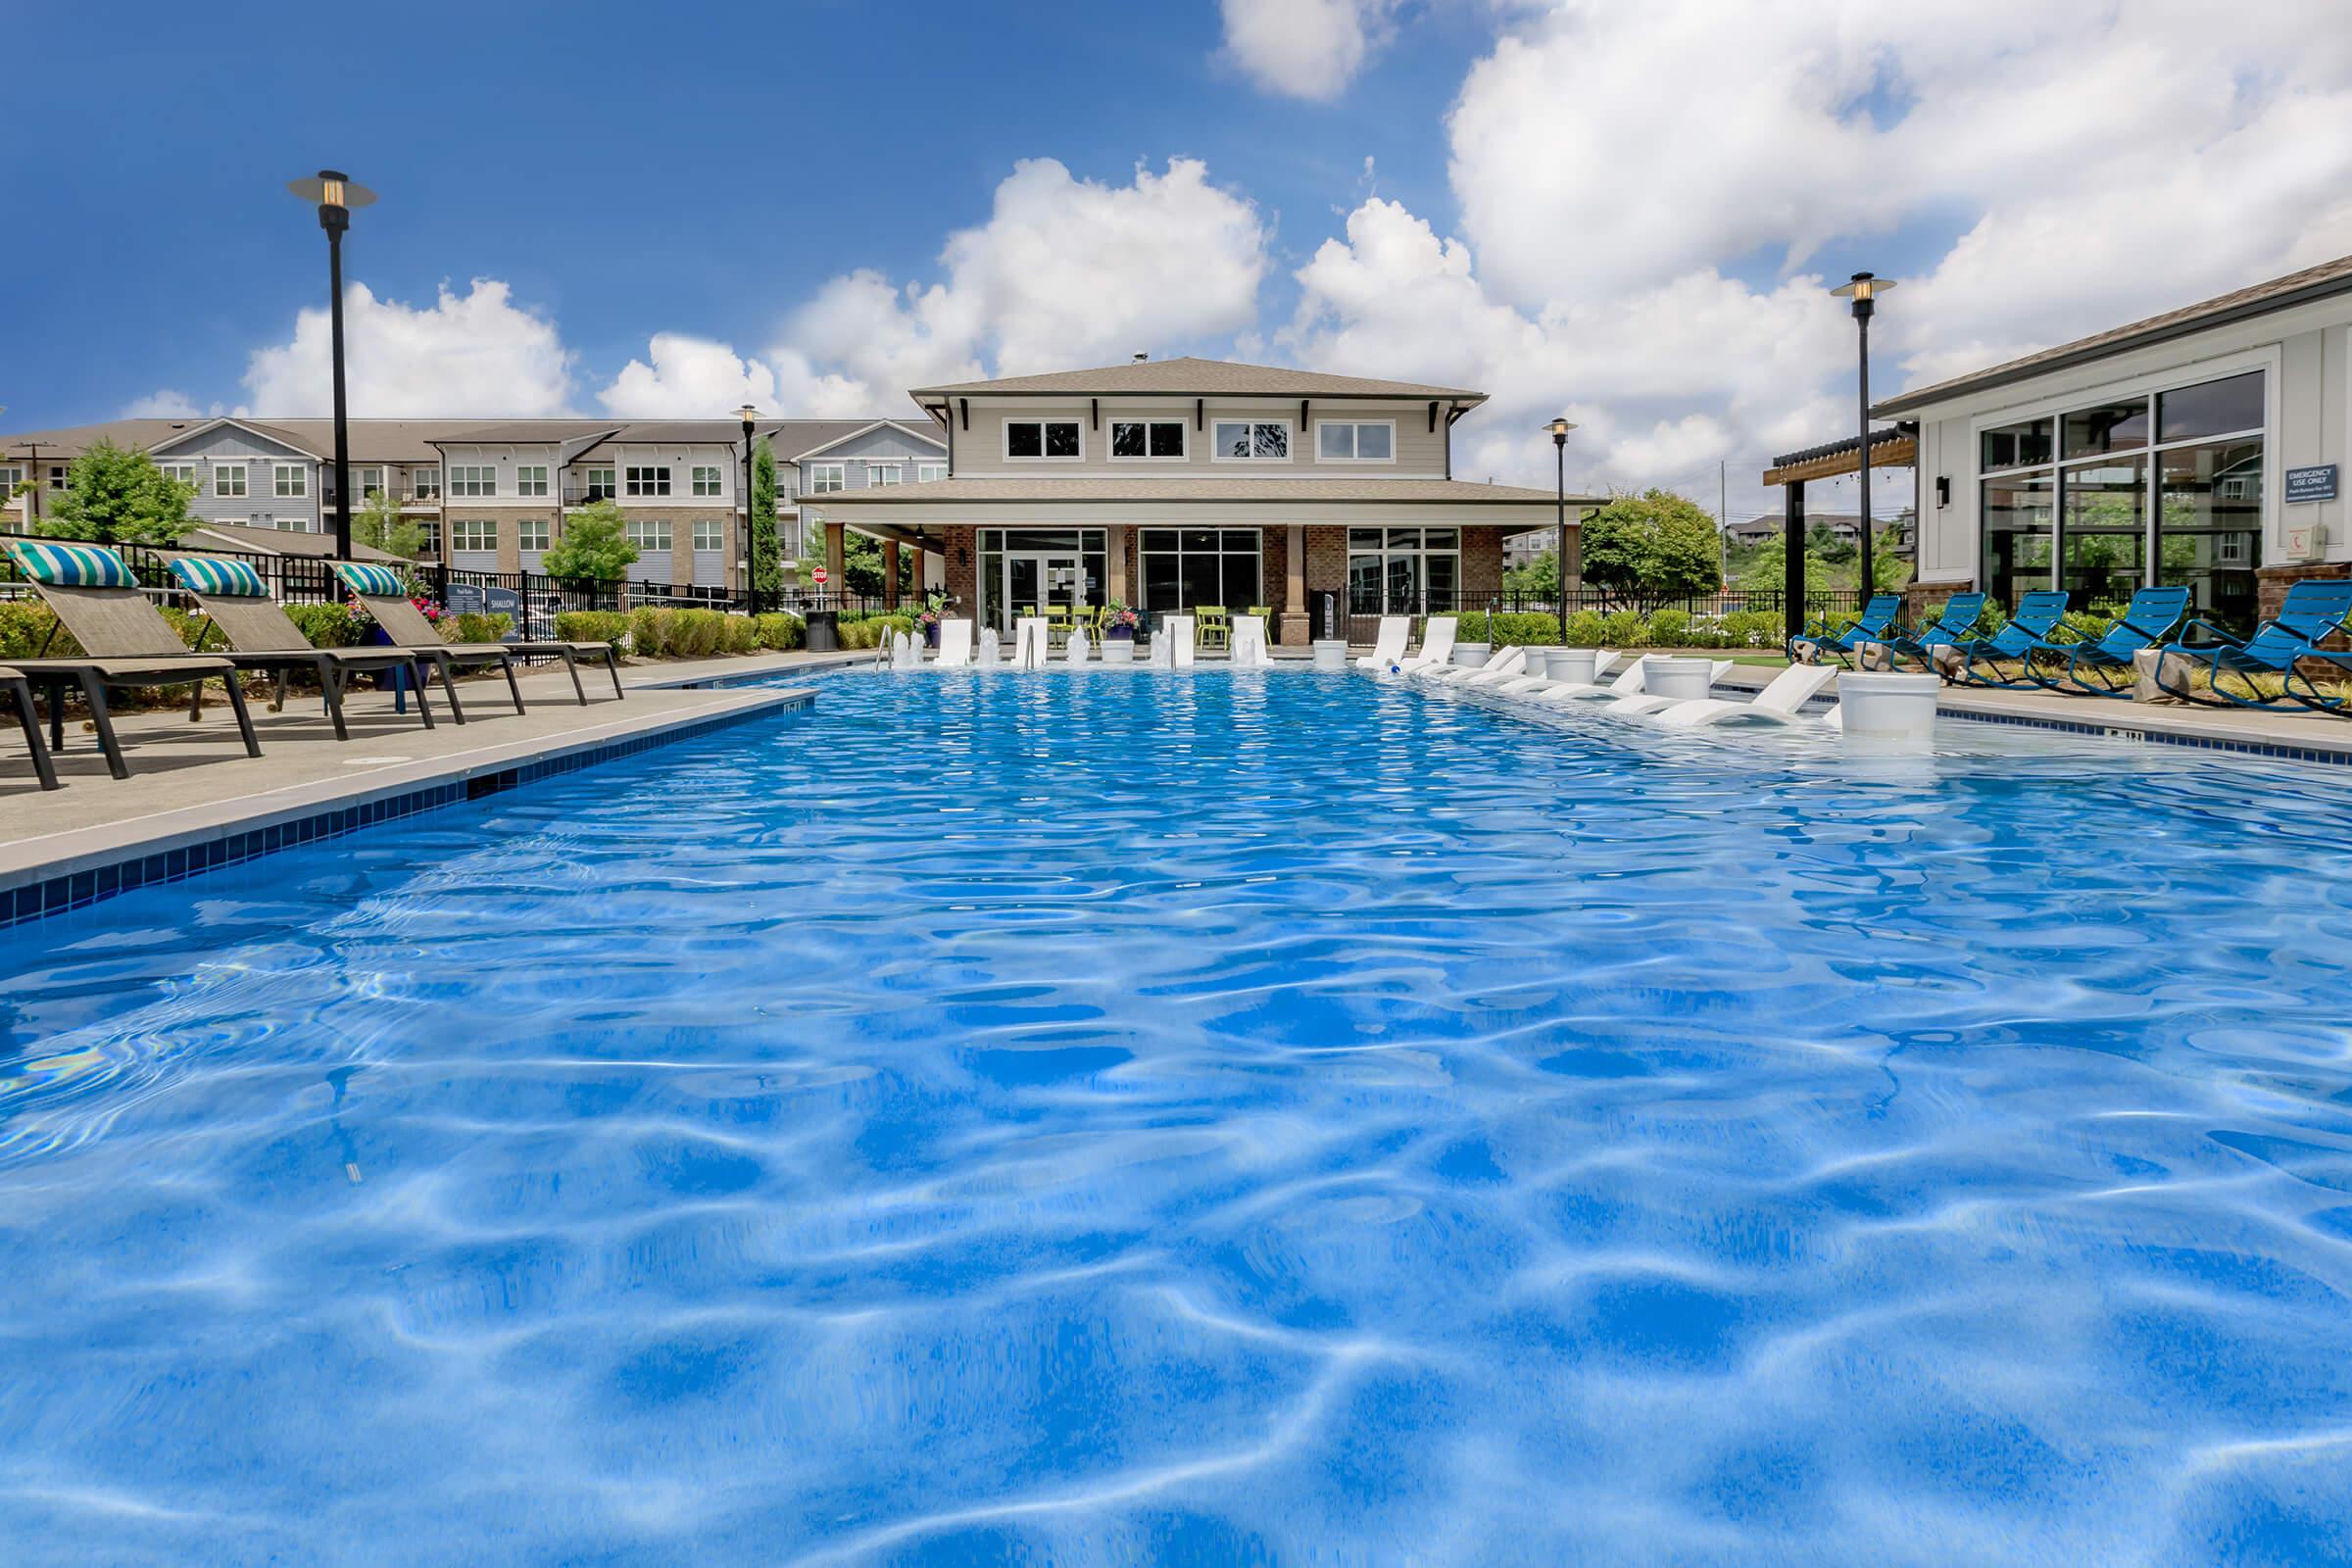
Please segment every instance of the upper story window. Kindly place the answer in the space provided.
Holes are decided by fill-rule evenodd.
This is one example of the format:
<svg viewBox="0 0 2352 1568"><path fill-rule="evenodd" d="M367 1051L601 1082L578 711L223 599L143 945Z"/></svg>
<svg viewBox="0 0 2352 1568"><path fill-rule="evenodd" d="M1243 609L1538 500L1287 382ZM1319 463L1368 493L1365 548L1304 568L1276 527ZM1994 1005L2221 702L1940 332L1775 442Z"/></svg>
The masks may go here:
<svg viewBox="0 0 2352 1568"><path fill-rule="evenodd" d="M625 468L626 494L631 497L664 497L670 494L671 475L668 466L632 466Z"/></svg>
<svg viewBox="0 0 2352 1568"><path fill-rule="evenodd" d="M358 487L364 499L371 499L381 494L384 487L384 469L379 466L361 466L356 470Z"/></svg>
<svg viewBox="0 0 2352 1568"><path fill-rule="evenodd" d="M449 492L452 497L461 498L490 497L496 494L496 471L492 466L452 466L449 470Z"/></svg>
<svg viewBox="0 0 2352 1568"><path fill-rule="evenodd" d="M68 465L51 465L48 469L48 488L54 492L64 492L68 487L70 468ZM242 472L241 465L238 471Z"/></svg>
<svg viewBox="0 0 2352 1568"><path fill-rule="evenodd" d="M917 465L916 483L928 483L946 479L948 472L948 466L944 463L922 463Z"/></svg>
<svg viewBox="0 0 2352 1568"><path fill-rule="evenodd" d="M721 494L721 469L716 466L696 466L692 470L692 495L699 497L715 497Z"/></svg>
<svg viewBox="0 0 2352 1568"><path fill-rule="evenodd" d="M213 466L212 474L215 495L222 497L245 497L248 493L247 466L241 463L229 464L217 463Z"/></svg>
<svg viewBox="0 0 2352 1568"><path fill-rule="evenodd" d="M615 469L610 466L593 466L584 470L585 485L584 500L589 503L612 499L616 496Z"/></svg>
<svg viewBox="0 0 2352 1568"><path fill-rule="evenodd" d="M841 463L815 463L808 466L808 492L812 494L838 493L846 488L846 465Z"/></svg>
<svg viewBox="0 0 2352 1568"><path fill-rule="evenodd" d="M441 555L441 526L439 518L429 517L418 520L417 524L421 531L421 547L425 556L436 559Z"/></svg>
<svg viewBox="0 0 2352 1568"><path fill-rule="evenodd" d="M1258 461L1289 462L1291 457L1291 426L1287 420L1219 420L1214 422L1214 457L1219 461Z"/></svg>
<svg viewBox="0 0 2352 1568"><path fill-rule="evenodd" d="M517 496L543 497L549 494L549 471L547 466L523 466L516 468Z"/></svg>
<svg viewBox="0 0 2352 1568"><path fill-rule="evenodd" d="M1113 420L1110 425L1110 457L1114 459L1183 459L1187 457L1187 424L1181 419L1163 420Z"/></svg>
<svg viewBox="0 0 2352 1568"><path fill-rule="evenodd" d="M273 468L273 494L279 498L301 498L307 496L307 467L299 464L274 464Z"/></svg>
<svg viewBox="0 0 2352 1568"><path fill-rule="evenodd" d="M192 463L158 463L157 467L164 476L176 482L194 485L197 481L197 466ZM21 474L21 470L10 468L0 468L0 497L13 488Z"/></svg>
<svg viewBox="0 0 2352 1568"><path fill-rule="evenodd" d="M1389 462L1394 460L1394 424L1390 421L1323 421L1316 426L1316 453L1319 460L1329 462Z"/></svg>
<svg viewBox="0 0 2352 1568"><path fill-rule="evenodd" d="M412 468L411 475L414 496L418 500L437 499L441 493L440 470L436 465Z"/></svg>
<svg viewBox="0 0 2352 1568"><path fill-rule="evenodd" d="M903 469L899 464L867 464L866 468L866 482L869 487L897 486L903 481Z"/></svg>
<svg viewBox="0 0 2352 1568"><path fill-rule="evenodd" d="M1004 422L1005 457L1014 460L1077 460L1083 457L1082 427L1077 419L1009 419Z"/></svg>

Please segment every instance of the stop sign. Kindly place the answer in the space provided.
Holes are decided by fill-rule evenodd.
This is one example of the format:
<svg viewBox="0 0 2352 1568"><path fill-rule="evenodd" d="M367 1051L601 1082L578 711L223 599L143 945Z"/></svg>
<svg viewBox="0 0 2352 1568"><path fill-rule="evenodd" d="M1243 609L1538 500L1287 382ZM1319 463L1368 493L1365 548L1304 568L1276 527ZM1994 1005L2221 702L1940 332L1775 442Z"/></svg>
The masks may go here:
<svg viewBox="0 0 2352 1568"><path fill-rule="evenodd" d="M812 569L812 579L814 583L820 586L825 584L828 580L828 572L825 567L819 566Z"/></svg>

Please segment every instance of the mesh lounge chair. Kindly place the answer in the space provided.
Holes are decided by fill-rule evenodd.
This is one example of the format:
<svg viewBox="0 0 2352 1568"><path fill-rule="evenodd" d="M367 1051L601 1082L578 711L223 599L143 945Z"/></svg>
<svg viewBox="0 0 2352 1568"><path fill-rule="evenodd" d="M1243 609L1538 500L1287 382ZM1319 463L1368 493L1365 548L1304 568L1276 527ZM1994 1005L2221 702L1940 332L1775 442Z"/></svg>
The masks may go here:
<svg viewBox="0 0 2352 1568"><path fill-rule="evenodd" d="M1945 679L1954 684L2024 690L2037 684L2023 674L2027 656L2056 629L2066 612L2069 597L2065 591L2038 591L2022 595L2012 620L1992 637L1970 639L1951 650L1959 659L1958 668L1946 668ZM2021 672L2017 679L2004 678L1999 668L2003 660L2018 662ZM1985 663L1983 672L1977 667L1980 659Z"/></svg>
<svg viewBox="0 0 2352 1568"><path fill-rule="evenodd" d="M288 673L297 670L311 670L319 680L337 740L349 740L343 699L351 674L387 671L404 677L420 675L419 658L410 651L375 648L322 649L314 647L281 607L270 598L263 577L246 562L201 557L176 557L168 564L209 618L195 649L200 653L216 628L230 646L227 656L239 668L273 674L277 683L272 708L283 708ZM420 677L417 681L417 713L425 729L434 726Z"/></svg>
<svg viewBox="0 0 2352 1568"><path fill-rule="evenodd" d="M2138 674L2133 656L2147 648L2161 645L2177 628L2189 607L2189 589L2176 586L2145 588L2135 591L2123 613L2096 640L2067 642L2056 632L2038 642L2027 655L2024 674L2046 690L2130 699Z"/></svg>
<svg viewBox="0 0 2352 1568"><path fill-rule="evenodd" d="M1906 657L1930 671L1936 670L1935 656L1939 649L1955 649L1973 638L1983 617L1987 596L1978 592L1956 593L1942 606L1936 623L1914 636L1897 633L1882 641L1891 665L1898 666Z"/></svg>
<svg viewBox="0 0 2352 1568"><path fill-rule="evenodd" d="M2290 585L2278 614L2242 640L2203 619L2192 619L2183 630L2183 640L2165 647L2158 667L2158 685L2169 694L2204 706L2267 707L2286 700L2324 712L2344 710L2347 699L2325 697L2299 667L2302 661L2323 661L2352 670L2352 654L2318 646L2328 638L2352 629L2352 582L2308 580ZM2164 683L2164 666L2174 655L2188 660L2211 675L2211 691L2198 695L2186 679L2178 687ZM2279 697L2237 697L2221 686L2224 674L2251 680L2270 674L2282 680ZM2202 629L2207 639L2192 644L2185 638Z"/></svg>
<svg viewBox="0 0 2352 1568"><path fill-rule="evenodd" d="M1801 662L1814 662L1824 656L1835 657L1851 665L1864 642L1889 642L1895 634L1903 598L1896 594L1878 594L1869 600L1854 624L1834 635L1823 629L1799 635L1790 640L1791 655ZM1811 651L1812 659L1804 658L1805 650Z"/></svg>
<svg viewBox="0 0 2352 1568"><path fill-rule="evenodd" d="M1824 664L1792 664L1782 671L1747 703L1712 698L1670 704L1652 714L1659 723L1676 728L1691 728L1757 719L1786 725L1800 720L1804 706L1838 675L1836 669Z"/></svg>
<svg viewBox="0 0 2352 1568"><path fill-rule="evenodd" d="M50 707L50 751L64 751L63 697L67 684L77 685L86 702L111 774L120 780L129 775L104 696L108 688L192 685L191 715L200 712L204 680L221 678L248 756L262 755L232 662L223 657L195 655L139 589L127 564L111 548L12 538L5 547L23 575L84 651L84 657L12 661L12 666L28 681L44 686Z"/></svg>
<svg viewBox="0 0 2352 1568"><path fill-rule="evenodd" d="M524 711L508 644L447 644L409 597L406 582L395 572L382 566L339 562L333 568L340 582L375 619L393 647L413 654L437 670L457 723L466 722L453 675L454 669L496 666L504 671L516 713Z"/></svg>
<svg viewBox="0 0 2352 1568"><path fill-rule="evenodd" d="M21 725L40 788L52 791L60 786L47 747L41 736L39 720L29 681L13 667L0 666L0 691L8 696Z"/></svg>
<svg viewBox="0 0 2352 1568"><path fill-rule="evenodd" d="M1357 658L1357 667L1383 672L1402 660L1410 632L1409 616L1383 616L1379 623L1373 654Z"/></svg>

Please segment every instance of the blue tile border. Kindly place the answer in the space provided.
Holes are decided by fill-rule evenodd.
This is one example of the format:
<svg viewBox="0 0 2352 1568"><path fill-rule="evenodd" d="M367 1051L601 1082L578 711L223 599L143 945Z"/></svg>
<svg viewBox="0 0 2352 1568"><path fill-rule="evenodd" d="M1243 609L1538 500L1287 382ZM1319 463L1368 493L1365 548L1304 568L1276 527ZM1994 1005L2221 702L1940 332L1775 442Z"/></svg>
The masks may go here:
<svg viewBox="0 0 2352 1568"><path fill-rule="evenodd" d="M1969 721L2236 754L2275 760L2302 761L2352 767L2352 750L2302 746L2280 742L2184 734L2159 729L2141 729L2132 725L2049 718L1944 708L1942 714Z"/></svg>
<svg viewBox="0 0 2352 1568"><path fill-rule="evenodd" d="M0 890L0 930L77 909L143 886L180 881L214 869L320 840L348 835L378 824L433 810L779 713L805 711L813 706L813 696L804 694L775 703L721 714L453 779L439 781L350 806L327 808L312 814L150 854L129 854L122 860Z"/></svg>

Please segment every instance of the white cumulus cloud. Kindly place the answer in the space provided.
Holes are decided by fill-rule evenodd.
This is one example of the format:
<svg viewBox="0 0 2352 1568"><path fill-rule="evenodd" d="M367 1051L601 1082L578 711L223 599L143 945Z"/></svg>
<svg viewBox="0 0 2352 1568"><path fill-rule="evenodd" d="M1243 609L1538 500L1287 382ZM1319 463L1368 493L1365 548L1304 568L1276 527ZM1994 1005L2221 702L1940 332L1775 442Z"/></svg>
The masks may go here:
<svg viewBox="0 0 2352 1568"><path fill-rule="evenodd" d="M1268 92L1314 101L1329 101L1342 93L1389 33L1396 0L1220 0L1226 54L1260 87Z"/></svg>
<svg viewBox="0 0 2352 1568"><path fill-rule="evenodd" d="M345 294L346 368L349 407L353 416L532 416L560 414L569 406L573 360L553 320L514 303L505 281L476 277L463 296L443 285L432 305L421 307L377 298L365 283L350 283ZM244 376L250 407L262 416L313 416L325 414L331 405L329 314L323 309L305 309L299 314L291 340L254 351Z"/></svg>
<svg viewBox="0 0 2352 1568"><path fill-rule="evenodd" d="M193 399L185 392L177 389L162 388L133 400L122 408L120 416L125 418L148 417L165 417L173 418L199 416L201 412Z"/></svg>
<svg viewBox="0 0 2352 1568"><path fill-rule="evenodd" d="M649 343L650 364L632 359L597 398L609 414L633 418L728 416L747 402L771 415L780 412L775 373L759 360L739 357L729 345L672 332L656 333Z"/></svg>

